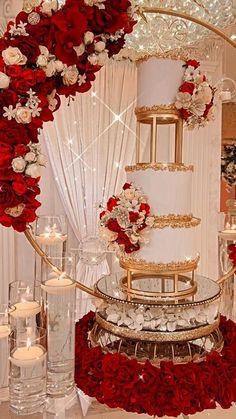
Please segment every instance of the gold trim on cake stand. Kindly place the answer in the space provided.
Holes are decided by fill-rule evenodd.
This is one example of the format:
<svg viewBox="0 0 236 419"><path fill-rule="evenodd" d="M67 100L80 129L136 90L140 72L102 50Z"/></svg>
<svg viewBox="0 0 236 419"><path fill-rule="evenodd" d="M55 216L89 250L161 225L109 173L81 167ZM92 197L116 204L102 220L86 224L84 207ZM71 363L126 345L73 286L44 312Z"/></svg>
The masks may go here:
<svg viewBox="0 0 236 419"><path fill-rule="evenodd" d="M186 172L190 171L193 172L193 165L188 165L180 164L169 162L163 163L165 162L147 163L141 163L141 162L134 165L126 166L125 168L126 172L146 171L150 169L155 171L159 171L180 172Z"/></svg>
<svg viewBox="0 0 236 419"><path fill-rule="evenodd" d="M192 329L179 330L174 332L163 332L155 331L155 332L143 330L139 331L132 330L125 327L118 326L114 324L107 321L96 312L96 322L105 330L113 334L113 335L130 339L139 341L154 342L178 342L189 341L201 338L207 336L215 331L219 326L220 320L219 318L211 324L200 326L196 328Z"/></svg>

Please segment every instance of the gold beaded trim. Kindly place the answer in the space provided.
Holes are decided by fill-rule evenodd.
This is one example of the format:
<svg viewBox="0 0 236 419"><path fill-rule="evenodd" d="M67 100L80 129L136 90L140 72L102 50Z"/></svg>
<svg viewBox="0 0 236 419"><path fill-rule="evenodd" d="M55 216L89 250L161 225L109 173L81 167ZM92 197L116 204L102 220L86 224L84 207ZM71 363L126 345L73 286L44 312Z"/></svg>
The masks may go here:
<svg viewBox="0 0 236 419"><path fill-rule="evenodd" d="M196 218L191 216L192 215L179 215L169 214L171 215L163 216L155 216L154 219L154 223L153 228L160 229L162 229L166 227L170 227L174 229L177 228L189 228L198 226L200 224L201 220L200 218Z"/></svg>
<svg viewBox="0 0 236 419"><path fill-rule="evenodd" d="M218 328L219 324L219 318L212 324L199 327L193 329L171 332L161 332L137 331L115 325L107 321L103 318L96 312L96 321L101 327L109 332L113 333L114 335L135 340L140 341L148 341L155 342L153 341L163 342L188 341L200 338L207 336L213 332Z"/></svg>
<svg viewBox="0 0 236 419"><path fill-rule="evenodd" d="M146 260L140 259L128 258L121 256L120 259L120 266L125 269L131 271L135 271L158 272L188 272L196 270L200 259L199 255L196 259L184 261L166 263L162 263L148 262Z"/></svg>
<svg viewBox="0 0 236 419"><path fill-rule="evenodd" d="M14 218L16 218L20 216L24 210L25 206L25 204L19 204L18 206L6 208L5 211L6 214L12 216Z"/></svg>
<svg viewBox="0 0 236 419"><path fill-rule="evenodd" d="M125 169L126 172L130 172L143 171L150 169L157 171L161 171L178 172L178 171L183 172L192 171L193 173L193 165L189 165L187 166L183 164L173 163L137 163L136 165L126 166Z"/></svg>
<svg viewBox="0 0 236 419"><path fill-rule="evenodd" d="M151 58L168 59L179 61L184 61L186 62L189 58L189 52L181 48L182 49L170 51L151 53L149 55L148 53L142 54L137 53L136 63L137 62L138 63L147 61Z"/></svg>
<svg viewBox="0 0 236 419"><path fill-rule="evenodd" d="M167 112L173 113L173 112L178 115L179 113L174 104L162 104L160 105L154 105L150 107L148 106L137 107L135 110L135 114L138 115L141 113L152 112L156 113L160 112L161 114L164 110L165 114Z"/></svg>

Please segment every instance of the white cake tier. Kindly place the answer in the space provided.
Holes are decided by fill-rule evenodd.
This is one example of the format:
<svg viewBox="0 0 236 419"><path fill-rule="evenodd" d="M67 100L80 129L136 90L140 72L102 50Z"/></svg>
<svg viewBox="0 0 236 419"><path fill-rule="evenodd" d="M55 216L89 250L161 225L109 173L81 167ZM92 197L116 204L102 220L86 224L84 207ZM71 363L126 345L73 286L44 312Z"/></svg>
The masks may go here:
<svg viewBox="0 0 236 419"><path fill-rule="evenodd" d="M137 106L140 107L144 106L151 107L157 105L175 104L175 97L182 82L185 69L183 67L185 61L166 59L161 59L152 57L146 61L140 62L137 64L138 68L138 95Z"/></svg>
<svg viewBox="0 0 236 419"><path fill-rule="evenodd" d="M169 164L144 165L140 164L135 166L130 166L126 168L127 174L127 181L133 183L141 188L145 196L147 196L148 202L151 208L151 213L156 216L173 214L178 215L180 214L185 215L191 214L191 198L192 176L193 167L191 166L187 167L185 166Z"/></svg>
<svg viewBox="0 0 236 419"><path fill-rule="evenodd" d="M148 234L149 243L141 245L141 249L137 252L133 253L130 257L136 260L143 260L148 263L162 264L177 263L183 263L193 261L197 259L198 255L197 243L196 236L198 227L182 228L174 228L169 227L162 229L152 229Z"/></svg>

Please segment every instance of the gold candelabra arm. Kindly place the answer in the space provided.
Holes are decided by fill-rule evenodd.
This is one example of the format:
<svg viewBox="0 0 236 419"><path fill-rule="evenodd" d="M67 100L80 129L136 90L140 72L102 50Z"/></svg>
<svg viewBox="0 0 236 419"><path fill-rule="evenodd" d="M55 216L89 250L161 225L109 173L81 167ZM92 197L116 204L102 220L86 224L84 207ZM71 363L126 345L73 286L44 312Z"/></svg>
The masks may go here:
<svg viewBox="0 0 236 419"><path fill-rule="evenodd" d="M25 231L24 233L27 239L36 252L41 258L45 264L51 268L56 274L61 275L63 274L63 272L51 262L49 257L48 256L42 249L33 236L31 227L29 226ZM101 296L97 294L95 290L92 288L86 286L80 282L76 281L76 287L85 292L88 294L101 299ZM73 279L71 278L68 276L69 279Z"/></svg>
<svg viewBox="0 0 236 419"><path fill-rule="evenodd" d="M235 274L236 270L236 267L233 267L230 271L223 276L217 280L217 283L220 285L224 284L225 282L231 278L233 278L231 277Z"/></svg>

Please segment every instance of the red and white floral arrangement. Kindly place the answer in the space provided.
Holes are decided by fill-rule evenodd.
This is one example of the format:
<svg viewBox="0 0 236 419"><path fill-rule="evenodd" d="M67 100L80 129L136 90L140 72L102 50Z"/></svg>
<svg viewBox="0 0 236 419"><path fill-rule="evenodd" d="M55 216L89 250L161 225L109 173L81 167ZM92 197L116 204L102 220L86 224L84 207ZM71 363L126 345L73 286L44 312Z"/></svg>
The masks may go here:
<svg viewBox="0 0 236 419"><path fill-rule="evenodd" d="M148 241L145 233L154 225L154 217L150 216L150 207L140 188L136 187L131 183L125 183L122 190L121 194L112 196L108 201L105 209L100 215L100 235L104 240L108 242L108 248L119 252L128 254L140 250L140 244Z"/></svg>
<svg viewBox="0 0 236 419"><path fill-rule="evenodd" d="M187 60L185 67L186 67L183 79L183 82L176 97L175 107L179 110L181 116L186 122L189 128L204 127L209 121L213 120L214 114L214 100L215 90L209 83L205 74L202 73L200 69L200 63L195 60Z"/></svg>
<svg viewBox="0 0 236 419"><path fill-rule="evenodd" d="M75 383L86 395L96 398L99 402L107 405L111 408L118 408L141 414L147 414L154 417L177 417L181 415L193 415L206 409L216 409L219 405L224 409L230 408L236 401L236 323L221 316L220 329L224 339L224 347L221 353L215 352L208 354L203 362L189 362L185 364L176 364L163 360L158 368L148 360L142 363L123 354L117 353L105 353L100 346L93 347L89 339L89 334L95 322L95 314L91 311L81 319L76 325Z"/></svg>
<svg viewBox="0 0 236 419"><path fill-rule="evenodd" d="M39 131L42 127L43 123L54 119L53 112L57 110L60 105L59 95L70 97L89 90L95 78L95 74L108 60L113 54L117 54L123 46L125 34L130 33L135 23L131 15L131 4L129 0L66 0L65 5L58 10L58 2L54 0L29 0L24 3L25 11L20 12L16 18L15 22L10 22L4 35L0 40L0 224L8 227L12 226L16 231L24 231L28 223L34 221L36 217L36 210L40 205L36 198L40 191L38 185L40 178L40 167L46 163L37 146Z"/></svg>

